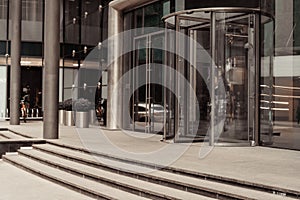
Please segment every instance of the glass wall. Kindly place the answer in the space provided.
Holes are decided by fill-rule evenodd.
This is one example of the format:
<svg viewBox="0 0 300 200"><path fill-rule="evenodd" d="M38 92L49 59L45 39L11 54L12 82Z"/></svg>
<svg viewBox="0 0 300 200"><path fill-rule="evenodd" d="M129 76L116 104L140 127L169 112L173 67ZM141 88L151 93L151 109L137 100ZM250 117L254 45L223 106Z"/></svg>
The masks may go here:
<svg viewBox="0 0 300 200"><path fill-rule="evenodd" d="M61 90L62 100L72 98L72 91L75 85L81 88L83 84L88 84L89 87L97 87L97 84L90 85L87 80L76 80L77 73L80 69L82 63L91 50L93 50L99 43L107 38L108 8L108 4L111 0L97 0L93 1L89 0L74 0L70 1L63 1L64 13L63 40L63 44L61 44L61 56L63 59L64 70L62 71L61 82L63 89Z"/></svg>
<svg viewBox="0 0 300 200"><path fill-rule="evenodd" d="M6 40L7 38L7 22L8 0L1 0L0 3L0 28L1 26L0 33L0 40Z"/></svg>
<svg viewBox="0 0 300 200"><path fill-rule="evenodd" d="M24 41L35 41L42 42L43 36L43 16L44 8L43 10L44 4L44 0L23 0L22 3L22 31L21 40ZM11 26L9 26L9 27L9 38L10 40L12 35ZM11 25L11 12L9 12L9 22Z"/></svg>
<svg viewBox="0 0 300 200"><path fill-rule="evenodd" d="M82 11L83 17L81 22L82 26L81 31L82 39L82 43L88 45L94 45L98 43L101 39L99 38L101 37L100 30L100 24L101 18L103 14L101 6L99 9L99 5L101 5L101 1L99 0L93 0L95 1L87 0L83 0L82 3Z"/></svg>
<svg viewBox="0 0 300 200"><path fill-rule="evenodd" d="M1 93L0 100L0 120L3 119L8 116L7 107L7 68L8 70L7 66L0 66L0 95Z"/></svg>
<svg viewBox="0 0 300 200"><path fill-rule="evenodd" d="M171 27L175 25L176 29L176 38L175 43L177 56L175 65L176 73L182 74L188 81L188 83L178 78L173 83L179 93L175 102L174 108L169 108L169 112L175 112L175 142L188 141L206 141L213 145L226 145L237 146L253 144L256 124L255 120L257 101L255 100L257 60L256 38L258 37L258 25L256 21L259 17L258 13L253 15L253 10L228 8L226 11L213 10L209 12L202 10L191 12L184 12L170 16L165 19L166 24ZM189 84L193 90L189 92ZM184 34L186 38L182 37Z"/></svg>
<svg viewBox="0 0 300 200"><path fill-rule="evenodd" d="M109 0L60 0L60 43L61 41L60 54L61 58L60 67L63 67L60 71L60 101L71 98L70 89L74 83L76 74L81 65L80 64L92 49L101 41L107 39L108 7ZM21 63L23 77L31 78L35 76L34 70L27 69L36 69L41 70L43 63L43 45L45 0L22 0L22 10ZM0 0L0 57L1 85L1 93L4 94L1 98L9 99L9 81L10 49L10 40L12 35L11 22L11 16L12 14L10 5L12 0ZM34 96L38 95L42 92L40 84L30 86ZM5 108L9 107L8 102L0 100L0 118L3 109L3 116L5 116ZM21 87L27 85L25 80ZM38 77L42 79L40 71ZM4 55L8 55L7 59ZM8 95L6 96L6 90Z"/></svg>
<svg viewBox="0 0 300 200"><path fill-rule="evenodd" d="M163 1L160 1L135 9L124 14L124 29L127 30L135 29L124 43L124 46L129 47L133 47L134 51L124 55L123 74L131 70L131 79L127 84L131 87L126 87L125 95L132 95L128 97L131 101L129 106L123 106L123 113L125 117L129 111L132 119L124 120L123 124L124 128L145 132L162 132L163 128L163 116L164 112L163 87L157 84L150 84L156 80L162 82L163 76L159 67L164 62L164 52L160 49L163 49L165 43L164 36L164 31L153 33L153 29L147 29L147 27L164 27L163 21L161 20L164 15L174 12L171 1L167 0ZM135 88L138 83L145 79L146 84L138 88ZM132 69L140 69L145 67L145 69L136 71Z"/></svg>
<svg viewBox="0 0 300 200"><path fill-rule="evenodd" d="M259 0L250 0L252 1L246 0L225 0L227 1L221 0L209 0L205 1L193 0L183 0L185 3L185 9L205 8L218 7L230 7L249 8L258 8L259 6Z"/></svg>
<svg viewBox="0 0 300 200"><path fill-rule="evenodd" d="M65 26L64 42L69 43L79 44L79 32L80 28L81 16L80 8L81 8L79 0L75 0L71 1L64 1L64 11L65 9L64 16L64 28Z"/></svg>
<svg viewBox="0 0 300 200"><path fill-rule="evenodd" d="M41 43L43 36L43 13L44 1L42 0L23 0L22 3L22 41L40 41Z"/></svg>
<svg viewBox="0 0 300 200"><path fill-rule="evenodd" d="M274 20L267 20L262 18L262 46L261 89L261 140L262 144L277 147L295 149L300 149L300 127L299 123L300 117L300 75L299 34L300 20L299 16L300 4L300 0L275 0L273 6Z"/></svg>

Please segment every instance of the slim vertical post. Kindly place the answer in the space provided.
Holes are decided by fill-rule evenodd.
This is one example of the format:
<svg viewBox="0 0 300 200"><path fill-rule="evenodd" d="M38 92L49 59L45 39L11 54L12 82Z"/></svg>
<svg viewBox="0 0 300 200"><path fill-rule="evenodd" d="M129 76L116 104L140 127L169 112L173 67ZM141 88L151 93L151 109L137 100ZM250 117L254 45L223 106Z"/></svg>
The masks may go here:
<svg viewBox="0 0 300 200"><path fill-rule="evenodd" d="M175 25L176 29L175 36L175 48L176 52L175 57L175 72L176 70L175 76L174 87L177 94L180 94L180 88L179 90L180 84L179 86L178 80L180 80L178 76L179 76L178 73L180 69L179 67L180 65L179 48L179 42L180 33L179 35L180 29L180 20L178 16L175 16ZM180 104L179 100L180 102L179 96L176 102L175 100L175 111L174 116L175 128L174 126L175 131L174 138L174 142L178 141L179 139L179 128L180 118L179 120L180 114L180 110L179 108Z"/></svg>
<svg viewBox="0 0 300 200"><path fill-rule="evenodd" d="M209 138L209 144L210 146L214 146L215 140L214 142L215 128L215 70L216 54L215 50L216 46L216 14L215 12L211 12L211 30L210 28L211 34L211 92L211 128Z"/></svg>
<svg viewBox="0 0 300 200"><path fill-rule="evenodd" d="M11 51L11 63L10 86L10 124L13 125L19 125L20 123L20 102L21 82L21 68L20 64L21 58L20 52L21 54L21 20L22 12L21 5L22 1L20 0L13 0L15 1L11 1L12 11L12 28Z"/></svg>
<svg viewBox="0 0 300 200"><path fill-rule="evenodd" d="M59 83L59 64L60 48L59 44L60 30L60 0L45 0L45 43L44 47L45 57L45 64L44 68L45 72L45 83L43 91L45 99L44 100L44 116L43 137L46 139L58 139L58 105L59 91L58 87Z"/></svg>
<svg viewBox="0 0 300 200"><path fill-rule="evenodd" d="M254 140L257 145L259 145L260 141L260 96L260 79L261 75L260 68L261 65L260 60L260 34L258 34L260 23L260 17L257 13L255 16L255 45L254 43L255 49L255 101L254 106L255 104L255 127Z"/></svg>

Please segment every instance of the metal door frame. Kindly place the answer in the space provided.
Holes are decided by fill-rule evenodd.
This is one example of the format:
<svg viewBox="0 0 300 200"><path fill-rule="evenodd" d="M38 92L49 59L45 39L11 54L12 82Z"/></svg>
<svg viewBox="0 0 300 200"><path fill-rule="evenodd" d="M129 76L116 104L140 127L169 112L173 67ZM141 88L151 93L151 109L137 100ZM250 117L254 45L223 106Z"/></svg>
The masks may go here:
<svg viewBox="0 0 300 200"><path fill-rule="evenodd" d="M145 120L145 133L149 133L153 132L155 123L151 120L152 116L151 109L151 80L151 65L153 60L152 49L153 49L152 44L152 38L159 35L165 35L165 31L160 31L152 33L151 33L134 37L133 42L134 48L135 46L135 51L133 54L134 67L138 66L137 65L137 55L136 51L140 49L136 49L136 41L138 40L145 39L146 41L146 64L145 62L146 68L146 87L145 100L146 108L149 107L149 113L147 109L146 110L146 115L148 118L148 120ZM134 108L136 104L135 99L135 93L133 90L133 103L132 107L133 119L133 131L135 131L136 130L135 125L135 113ZM133 88L135 88L136 75L134 72L136 71L133 71ZM165 125L165 119L164 121L164 127Z"/></svg>

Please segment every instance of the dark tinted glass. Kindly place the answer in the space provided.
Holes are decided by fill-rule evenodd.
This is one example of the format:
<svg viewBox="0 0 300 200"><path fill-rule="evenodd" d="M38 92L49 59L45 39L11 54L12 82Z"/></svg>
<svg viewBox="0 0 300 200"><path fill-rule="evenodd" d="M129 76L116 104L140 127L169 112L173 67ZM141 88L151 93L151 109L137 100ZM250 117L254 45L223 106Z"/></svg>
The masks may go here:
<svg viewBox="0 0 300 200"><path fill-rule="evenodd" d="M42 54L42 43L27 42L23 42L22 44L21 51L21 55L26 56L40 56L41 58Z"/></svg>
<svg viewBox="0 0 300 200"><path fill-rule="evenodd" d="M205 8L214 7L241 7L254 8L258 8L259 6L259 0L185 0L185 9Z"/></svg>

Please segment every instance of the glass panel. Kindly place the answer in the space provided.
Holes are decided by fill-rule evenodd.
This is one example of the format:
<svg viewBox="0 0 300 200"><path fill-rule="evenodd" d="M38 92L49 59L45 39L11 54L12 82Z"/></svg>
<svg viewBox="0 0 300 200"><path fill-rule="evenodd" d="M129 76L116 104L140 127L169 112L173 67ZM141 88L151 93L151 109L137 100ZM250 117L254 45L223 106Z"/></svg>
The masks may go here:
<svg viewBox="0 0 300 200"><path fill-rule="evenodd" d="M26 102L27 100L28 106L27 104L28 110L29 108L28 113L29 117L40 117L41 115L42 103L43 102L42 97L42 67L32 67L26 66L21 68L21 90L22 88L21 94L21 98Z"/></svg>
<svg viewBox="0 0 300 200"><path fill-rule="evenodd" d="M147 107L146 102L146 86L144 85L133 91L132 104L133 102L131 109L132 109L133 129L137 131L145 131L147 126L149 125L148 119L145 112L140 111L138 107L142 107L146 108ZM148 57L147 41L147 37L142 37L140 38L135 40L135 52L134 57L135 67L146 65ZM138 70L137 72L133 71L133 88L135 88L137 84L138 86L139 81L145 80L146 72L145 70Z"/></svg>
<svg viewBox="0 0 300 200"><path fill-rule="evenodd" d="M71 99L72 97L72 93L73 87L72 87L74 83L76 75L76 73L79 71L76 69L68 68L64 68L64 93L63 91L64 96L63 100Z"/></svg>
<svg viewBox="0 0 300 200"><path fill-rule="evenodd" d="M173 81L173 85L176 82L177 98L174 102L175 104L175 115L177 119L176 125L178 130L176 134L176 141L194 141L200 139L204 139L208 131L210 119L209 114L210 95L207 85L209 81L210 67L211 66L210 59L206 57L210 54L210 28L209 17L206 21L203 18L199 19L187 15L179 19L177 25L181 34L177 34L176 44L177 54L176 72L178 73L176 81ZM187 81L186 81L179 77L179 74L185 77Z"/></svg>
<svg viewBox="0 0 300 200"><path fill-rule="evenodd" d="M21 55L25 56L29 56L42 57L42 50L43 52L42 47L43 49L42 43L34 42L22 42L21 49Z"/></svg>
<svg viewBox="0 0 300 200"><path fill-rule="evenodd" d="M4 55L9 52L6 52L7 50L6 51L7 47L6 46L8 45L7 42L4 42L0 41L0 55Z"/></svg>
<svg viewBox="0 0 300 200"><path fill-rule="evenodd" d="M261 140L264 145L269 145L282 148L296 149L300 149L299 125L300 113L300 82L299 45L299 38L297 34L299 31L298 23L299 9L299 0L275 0L275 4L274 8L275 12L275 18L271 19L264 17L261 22L264 29L263 43L265 44L263 50L264 54L262 62L265 64L264 68L265 72L269 68L269 74L270 78L262 77L262 79L266 79L266 84L262 84L261 87L265 87L262 91L262 95L265 96L262 100L264 104L261 109L265 109L269 114L269 122L268 135L261 131ZM264 122L262 118L262 123Z"/></svg>
<svg viewBox="0 0 300 200"><path fill-rule="evenodd" d="M134 56L135 62L135 66L138 70L133 72L133 88L140 87L134 91L133 91L131 111L131 115L133 120L133 129L136 131L140 131L151 132L155 133L162 132L164 127L163 123L165 110L164 108L163 91L163 87L158 84L154 84L159 82L162 83L163 79L163 74L160 67L164 60L162 49L165 42L164 39L164 33L157 33L153 35L146 35L135 39L135 48L136 50ZM139 85L142 83L142 86Z"/></svg>
<svg viewBox="0 0 300 200"><path fill-rule="evenodd" d="M164 135L164 139L167 139L174 138L175 134L175 97L174 93L171 92L176 90L175 89L175 84L171 84L169 90L168 88L164 88L164 100L165 104L164 106L167 111L166 116ZM170 51L166 52L165 51L166 55L164 64L172 69L175 69L175 54L173 53L175 48L175 35L173 30L174 26L167 23L166 24L166 43L167 49ZM174 74L164 72L164 78L166 83L175 83L174 76Z"/></svg>
<svg viewBox="0 0 300 200"><path fill-rule="evenodd" d="M225 0L227 1L221 0L211 0L207 1L191 0L184 0L185 4L185 9L187 9L206 8L216 7L217 4L217 7L239 7L254 8L258 8L259 6L259 0L250 0L252 1L246 0Z"/></svg>
<svg viewBox="0 0 300 200"><path fill-rule="evenodd" d="M79 44L79 31L80 25L79 27L80 17L81 13L80 12L79 0L75 0L71 1L65 1L65 10L64 14L65 18L65 41L66 43L70 43Z"/></svg>
<svg viewBox="0 0 300 200"><path fill-rule="evenodd" d="M215 107L216 112L215 114L216 118L215 127L218 129L214 131L221 135L215 134L215 137L219 137L218 142L236 142L240 143L249 141L249 129L248 131L250 117L249 94L249 83L255 84L255 81L249 79L248 49L254 47L249 40L250 37L249 32L249 15L241 13L216 13L216 44L218 45L216 48L216 75L218 79L217 83ZM223 120L225 120L224 126L220 126ZM226 91L221 91L223 86ZM251 106L251 114L253 109Z"/></svg>
<svg viewBox="0 0 300 200"><path fill-rule="evenodd" d="M6 117L8 117L7 106L7 67L5 66L0 66L0 94L1 92L0 101L0 119L2 119Z"/></svg>
<svg viewBox="0 0 300 200"><path fill-rule="evenodd" d="M150 121L151 131L155 133L163 132L164 122L164 114L165 114L163 94L163 89L162 85L156 84L154 83L163 83L163 72L161 66L164 60L164 53L162 50L164 47L165 41L164 34L157 34L157 33L149 37L151 46L150 47L150 56L148 72L149 77L148 78L149 81L148 86L148 94L147 96L150 107L150 111L149 116L151 120Z"/></svg>
<svg viewBox="0 0 300 200"><path fill-rule="evenodd" d="M82 24L81 32L82 38L82 44L91 45L96 45L100 40L100 19L102 16L100 11L99 13L99 8L100 2L99 0L93 1L88 0L84 0L83 2L82 0L82 12L84 17L83 17L81 22Z"/></svg>
<svg viewBox="0 0 300 200"><path fill-rule="evenodd" d="M189 111L194 112L190 119L188 131L193 137L197 136L197 139L204 139L204 138L208 132L210 125L210 102L211 102L209 90L207 85L210 81L210 74L211 64L208 59L203 57L211 53L210 38L210 24L206 23L205 25L190 31L190 37L196 41L201 46L197 47L192 47L190 52L193 57L191 65L189 69L189 76L188 78L193 88L196 93L196 99L190 99L190 105ZM201 113L194 113L198 108ZM200 114L200 116L196 115ZM198 69L199 71L195 70ZM197 103L198 105L194 104Z"/></svg>
<svg viewBox="0 0 300 200"><path fill-rule="evenodd" d="M144 12L142 8L135 10L134 13L134 27L132 27L137 29L136 31L136 35L140 35L143 34L144 20L144 15L143 11Z"/></svg>
<svg viewBox="0 0 300 200"><path fill-rule="evenodd" d="M188 104L188 99L187 86L188 86L187 81L179 77L183 77L187 78L187 72L188 64L186 61L185 55L188 55L189 44L185 36L188 30L185 26L181 26L182 22L177 16L176 19L176 24L178 32L176 34L176 69L175 82L174 82L177 95L175 103L175 124L176 128L175 129L175 140L178 141L185 139L187 139L188 131Z"/></svg>
<svg viewBox="0 0 300 200"><path fill-rule="evenodd" d="M44 1L42 0L23 0L22 3L22 41L42 41L42 37L43 33L42 34L43 28L43 11Z"/></svg>
<svg viewBox="0 0 300 200"><path fill-rule="evenodd" d="M8 5L8 1L6 0L0 0L0 28L1 26L0 33L0 40L6 40L7 36L7 17Z"/></svg>
<svg viewBox="0 0 300 200"><path fill-rule="evenodd" d="M293 16L294 20L294 24L293 24L295 29L294 32L293 36L294 38L294 53L297 53L295 54L300 55L300 8L300 0L294 0L294 12Z"/></svg>
<svg viewBox="0 0 300 200"><path fill-rule="evenodd" d="M175 106L174 110L175 114L175 140L180 141L203 140L207 135L210 125L214 125L214 135L216 143L227 143L241 145L249 145L249 140L254 140L255 119L255 111L256 103L255 99L256 85L256 42L256 32L255 15L246 13L208 13L195 12L184 14L166 19L166 25L173 29L176 24L176 29L183 35L189 36L189 39L184 38L177 33L176 38L176 72L182 75L188 80L188 84L176 76L176 82L177 98L174 102ZM212 71L210 55L213 50L215 55L214 59L216 67ZM215 26L211 27L211 16L216 16ZM211 31L214 31L215 38L215 42L211 44ZM195 92L197 96L193 97L192 92L187 89L189 84ZM197 42L200 46L194 45L193 40ZM167 42L171 38L167 33ZM210 90L215 94L211 97ZM211 81L213 73L216 76ZM170 132L165 133L171 136ZM215 47L210 46L215 43ZM214 113L210 112L214 109ZM199 110L199 115L196 111ZM167 128L168 131L172 128Z"/></svg>
<svg viewBox="0 0 300 200"><path fill-rule="evenodd" d="M273 113L272 109L273 105L273 97L272 99L273 91L273 54L274 50L273 43L273 33L274 25L273 20L267 17L262 16L261 36L262 40L261 45L261 67L260 90L260 134L261 142L264 144L271 144L273 139L272 140L273 134Z"/></svg>

